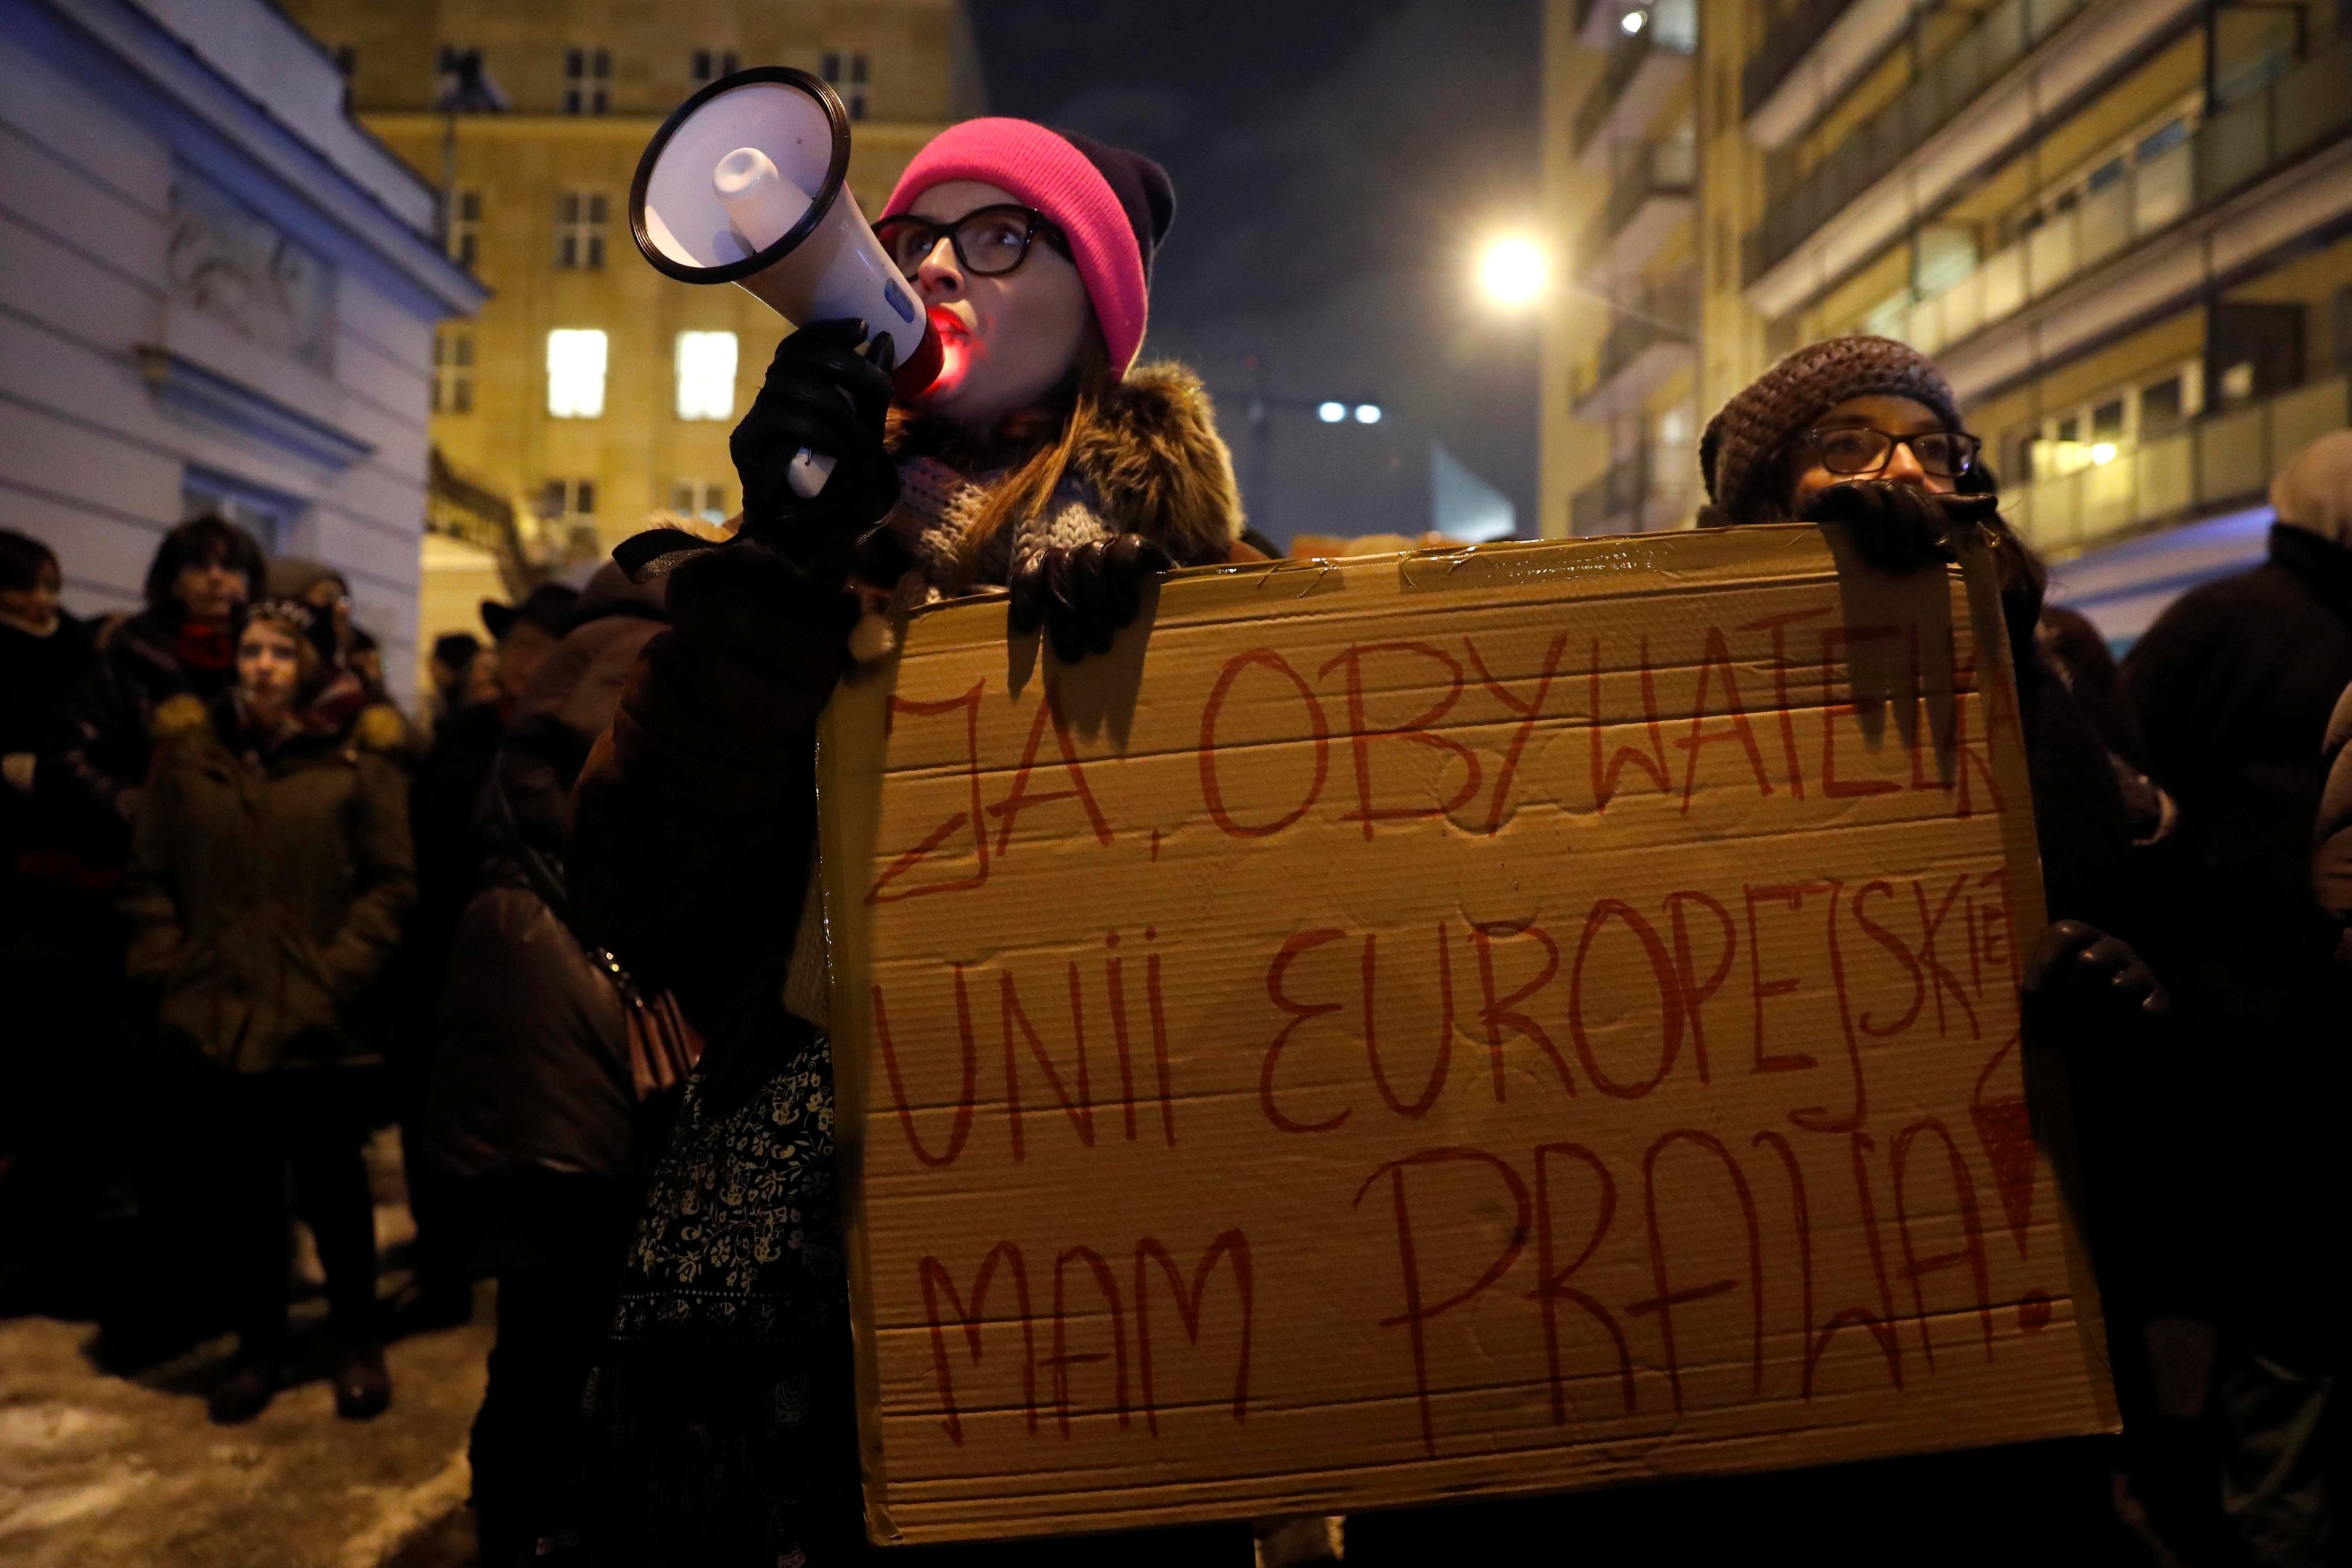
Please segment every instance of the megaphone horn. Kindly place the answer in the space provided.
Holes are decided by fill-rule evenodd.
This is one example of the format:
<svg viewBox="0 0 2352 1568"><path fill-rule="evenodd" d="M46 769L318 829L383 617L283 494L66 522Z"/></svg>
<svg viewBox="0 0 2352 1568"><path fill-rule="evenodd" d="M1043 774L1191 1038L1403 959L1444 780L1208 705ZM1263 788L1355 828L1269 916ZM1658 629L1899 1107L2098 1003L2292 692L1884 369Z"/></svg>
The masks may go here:
<svg viewBox="0 0 2352 1568"><path fill-rule="evenodd" d="M849 117L833 88L814 75L790 67L758 67L731 74L699 89L676 110L650 140L632 181L629 211L633 237L648 262L666 276L693 284L737 283L796 325L822 319L858 319L866 321L877 360L887 353L896 391L909 398L929 387L941 368L941 350L918 297L882 248L845 182L850 150Z"/></svg>

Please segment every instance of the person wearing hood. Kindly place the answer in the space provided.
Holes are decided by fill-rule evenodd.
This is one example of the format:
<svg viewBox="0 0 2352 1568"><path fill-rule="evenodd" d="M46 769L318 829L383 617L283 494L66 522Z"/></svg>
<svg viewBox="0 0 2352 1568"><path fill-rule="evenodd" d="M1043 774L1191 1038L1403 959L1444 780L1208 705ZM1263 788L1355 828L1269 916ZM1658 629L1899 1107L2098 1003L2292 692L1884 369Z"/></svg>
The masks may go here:
<svg viewBox="0 0 2352 1568"><path fill-rule="evenodd" d="M206 1154L240 1334L236 1359L208 1400L215 1422L248 1421L267 1405L286 1372L287 1169L326 1270L337 1412L359 1419L384 1409L392 1391L376 1335L373 1204L362 1157L370 1055L352 1027L352 1006L385 966L415 891L401 770L356 726L365 695L349 672L329 672L308 605L268 600L247 613L234 645L236 683L209 703L204 719L162 747L139 815L121 904L132 932L126 969L154 998L163 1062Z"/></svg>
<svg viewBox="0 0 2352 1568"><path fill-rule="evenodd" d="M1146 579L1164 568L1249 559L1229 455L1199 381L1181 366L1140 363L1151 259L1175 208L1166 172L1141 156L1015 119L982 119L949 128L917 154L882 210L877 236L919 297L944 350L943 373L925 393L895 404L887 371L859 352L865 323L814 323L785 338L731 446L745 496L738 535L715 548L677 530L638 537L615 553L626 565L668 571L671 629L649 643L613 726L582 774L567 869L575 923L651 993L669 990L709 1044L691 1080L628 1257L611 1334L591 1382L580 1537L588 1561L833 1565L864 1555L820 922L811 917L814 854L814 724L846 664L882 646L887 622L860 609L1009 590L1013 636L1042 635L1065 664L1102 651L1139 610ZM1022 1542L1018 1561L1248 1562L1247 1527L1104 1542ZM802 448L834 460L821 490L805 499L790 484Z"/></svg>
<svg viewBox="0 0 2352 1568"><path fill-rule="evenodd" d="M568 926L563 863L572 788L595 740L610 725L640 652L667 624L663 579L637 586L609 562L584 586L567 631L526 686L503 738L476 821L487 870L457 927L440 1014L422 1143L443 1190L473 1218L481 1240L476 1264L497 1277L497 1337L468 1451L477 1534L484 1564L524 1563L552 1532L561 1458L647 1176L691 1060L692 1045L659 998L646 1003L608 956L591 952Z"/></svg>
<svg viewBox="0 0 2352 1568"><path fill-rule="evenodd" d="M2331 1515L2322 1458L2341 1416L2326 1406L2343 1360L2346 1301L2334 1260L2344 1213L2342 1028L2352 977L2333 963L2347 900L2343 761L2329 774L2330 713L2352 679L2352 432L2336 431L2303 449L2273 479L2267 559L2252 570L2195 589L2168 607L2124 659L2124 679L2158 776L2180 803L2183 964L2176 981L2187 1024L2218 1064L2200 1137L2213 1148L2217 1188L2207 1228L2219 1251L2221 1355L2213 1406L2226 1436L2225 1501L2250 1552L2262 1562L2319 1562ZM2312 898L2314 821L2319 824L2318 900Z"/></svg>

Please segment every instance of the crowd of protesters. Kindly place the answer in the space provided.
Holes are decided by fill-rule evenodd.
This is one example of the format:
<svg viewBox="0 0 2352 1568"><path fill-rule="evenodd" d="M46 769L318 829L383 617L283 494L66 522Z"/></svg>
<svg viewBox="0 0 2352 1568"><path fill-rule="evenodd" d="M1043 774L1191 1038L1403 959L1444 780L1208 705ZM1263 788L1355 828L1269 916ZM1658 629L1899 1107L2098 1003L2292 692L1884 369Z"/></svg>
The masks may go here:
<svg viewBox="0 0 2352 1568"><path fill-rule="evenodd" d="M58 561L36 541L0 533L1 956L18 1019L0 1116L10 1266L67 1248L111 1180L134 1197L142 1230L123 1298L193 1322L122 1312L124 1339L236 1330L212 1415L250 1420L289 1375L286 1194L318 1241L337 1410L362 1418L391 1401L363 1139L397 1121L417 1235L408 1322L464 1319L478 1276L497 1277L497 1341L470 1455L484 1563L837 1564L864 1554L819 922L812 919L813 726L845 667L887 641L886 609L995 588L1066 664L1106 652L1157 570L1257 559L1206 394L1181 367L1138 364L1151 257L1174 210L1164 172L1138 155L1013 120L952 127L910 164L877 230L943 329L987 348L908 407L844 323L789 336L734 441L745 513L725 544L675 530L639 536L579 591L548 584L432 649L429 713L395 712L338 573L263 555L235 526L202 517L165 538L140 612L91 626L60 611ZM2329 1262L2342 1219L2342 1028L2352 942L2352 432L2325 436L2278 475L2267 562L2179 600L2117 663L2089 622L2048 603L2049 570L2002 519L1997 482L1937 367L1903 344L1856 335L1800 349L1727 402L1701 443L1706 526L1811 523L1853 570L1935 573L1980 549L1998 581L2053 925L2024 967L2028 1032L2064 1063L2124 1436L1560 1499L1401 1511L1350 1521L1350 1561L1423 1563L1476 1542L1640 1540L1653 1561L1733 1561L1769 1538L1822 1562L1864 1562L1932 1531L1910 1561L2315 1564L2333 1561L2344 1297ZM1214 1527L972 1553L972 1561L1246 1562L1246 1529ZM814 497L795 475L803 448L834 460Z"/></svg>

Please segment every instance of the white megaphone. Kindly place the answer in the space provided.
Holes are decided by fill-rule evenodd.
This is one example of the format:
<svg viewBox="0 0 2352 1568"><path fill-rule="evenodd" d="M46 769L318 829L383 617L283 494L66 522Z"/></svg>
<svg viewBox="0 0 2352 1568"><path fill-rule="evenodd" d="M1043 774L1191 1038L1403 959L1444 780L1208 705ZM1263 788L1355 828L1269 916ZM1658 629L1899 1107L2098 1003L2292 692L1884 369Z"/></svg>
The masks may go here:
<svg viewBox="0 0 2352 1568"><path fill-rule="evenodd" d="M687 99L652 138L637 167L630 193L631 231L645 258L666 276L694 284L737 283L797 326L817 320L863 319L878 358L886 339L895 391L907 399L929 388L940 371L941 350L919 298L884 251L845 182L850 150L849 118L838 96L820 78L796 68L761 66L715 80ZM792 484L805 497L820 491L835 460L803 450L793 465Z"/></svg>

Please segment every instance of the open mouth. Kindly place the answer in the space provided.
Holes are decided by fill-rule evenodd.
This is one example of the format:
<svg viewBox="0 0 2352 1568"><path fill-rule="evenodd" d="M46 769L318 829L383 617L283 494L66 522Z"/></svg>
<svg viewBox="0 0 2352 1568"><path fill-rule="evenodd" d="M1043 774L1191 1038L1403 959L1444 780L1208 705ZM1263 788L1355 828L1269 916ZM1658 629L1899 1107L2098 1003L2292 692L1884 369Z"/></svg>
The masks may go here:
<svg viewBox="0 0 2352 1568"><path fill-rule="evenodd" d="M929 322L944 348L968 348L971 335L963 320L951 310L944 307L934 307L929 313Z"/></svg>

